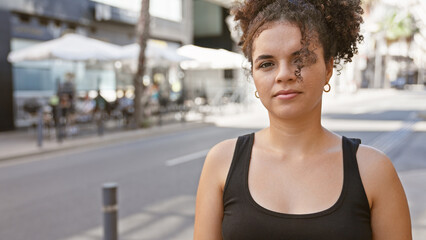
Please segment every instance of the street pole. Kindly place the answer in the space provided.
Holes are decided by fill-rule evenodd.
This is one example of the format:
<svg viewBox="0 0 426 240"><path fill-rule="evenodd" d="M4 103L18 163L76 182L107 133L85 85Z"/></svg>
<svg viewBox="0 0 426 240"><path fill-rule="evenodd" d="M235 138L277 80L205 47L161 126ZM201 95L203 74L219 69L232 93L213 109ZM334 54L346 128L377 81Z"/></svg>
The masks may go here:
<svg viewBox="0 0 426 240"><path fill-rule="evenodd" d="M59 77L56 81L57 89L57 96L58 100L55 111L56 117L55 121L56 127L56 132L57 140L60 144L62 141L64 136L63 132L62 123L62 118L61 99L61 90L60 81Z"/></svg>
<svg viewBox="0 0 426 240"><path fill-rule="evenodd" d="M118 230L117 223L118 217L117 194L117 189L118 187L116 183L105 183L102 190L103 200L103 212L104 218L103 216L104 236L104 240L118 240Z"/></svg>
<svg viewBox="0 0 426 240"><path fill-rule="evenodd" d="M144 86L141 81L145 71L145 63L146 61L145 56L145 52L148 36L149 38L149 24L150 20L149 9L149 0L141 0L141 7L139 20L137 26L137 31L139 39L138 40L140 47L137 70L133 80L135 93L134 102L134 107L135 105L133 128L139 128L140 126L142 114L142 108L141 99Z"/></svg>
<svg viewBox="0 0 426 240"><path fill-rule="evenodd" d="M104 127L103 116L104 110L101 110L97 113L99 114L99 118L97 120L97 130L98 136L103 136L104 132Z"/></svg>
<svg viewBox="0 0 426 240"><path fill-rule="evenodd" d="M373 88L381 88L382 86L382 77L383 79L382 71L383 73L383 68L382 63L383 65L382 50L383 46L385 43L385 36L384 32L379 32L377 35L376 40L375 59L374 75Z"/></svg>
<svg viewBox="0 0 426 240"><path fill-rule="evenodd" d="M40 106L38 110L38 117L37 134L37 143L38 147L42 147L43 143L43 110L43 106Z"/></svg>

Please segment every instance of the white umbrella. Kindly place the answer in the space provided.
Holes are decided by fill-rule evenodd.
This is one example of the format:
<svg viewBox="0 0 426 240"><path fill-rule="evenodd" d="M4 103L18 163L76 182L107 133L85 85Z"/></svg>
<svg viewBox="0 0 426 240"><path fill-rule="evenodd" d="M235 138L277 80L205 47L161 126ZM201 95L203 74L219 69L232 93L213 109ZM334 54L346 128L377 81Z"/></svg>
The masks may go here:
<svg viewBox="0 0 426 240"><path fill-rule="evenodd" d="M246 68L249 64L243 55L236 53L223 49L214 49L201 47L193 45L185 45L177 50L178 54L190 58L195 59L181 62L181 67L186 70L219 69L231 69Z"/></svg>
<svg viewBox="0 0 426 240"><path fill-rule="evenodd" d="M147 59L156 60L163 60L171 62L180 62L184 60L188 60L188 58L178 54L175 49L167 46L167 44L161 44L154 41L148 41L147 44L145 55ZM140 46L136 43L124 46L121 52L121 59L137 59L140 51Z"/></svg>
<svg viewBox="0 0 426 240"><path fill-rule="evenodd" d="M60 59L74 61L86 61L91 60L106 61L110 61L118 59L121 53L122 47L117 45L86 37L81 35L69 33L59 38L37 44L24 49L13 51L8 55L8 61L13 63L23 61L32 61L54 59Z"/></svg>

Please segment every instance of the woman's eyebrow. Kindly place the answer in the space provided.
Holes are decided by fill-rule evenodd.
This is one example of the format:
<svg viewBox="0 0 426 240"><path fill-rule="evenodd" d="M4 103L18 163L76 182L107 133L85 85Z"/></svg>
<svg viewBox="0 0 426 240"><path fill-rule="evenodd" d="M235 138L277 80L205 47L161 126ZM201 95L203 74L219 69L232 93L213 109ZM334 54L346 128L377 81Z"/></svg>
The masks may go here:
<svg viewBox="0 0 426 240"><path fill-rule="evenodd" d="M273 56L271 55L263 54L265 55L260 55L256 58L255 63L261 60L273 58Z"/></svg>
<svg viewBox="0 0 426 240"><path fill-rule="evenodd" d="M302 50L298 50L294 52L291 54L292 57L300 55L301 51Z"/></svg>
<svg viewBox="0 0 426 240"><path fill-rule="evenodd" d="M263 55L259 55L254 62L256 63L257 62L261 60L270 59L274 57L272 55L264 54ZM291 52L291 57L294 57L300 55L301 51L302 50L298 50L296 51L292 53Z"/></svg>

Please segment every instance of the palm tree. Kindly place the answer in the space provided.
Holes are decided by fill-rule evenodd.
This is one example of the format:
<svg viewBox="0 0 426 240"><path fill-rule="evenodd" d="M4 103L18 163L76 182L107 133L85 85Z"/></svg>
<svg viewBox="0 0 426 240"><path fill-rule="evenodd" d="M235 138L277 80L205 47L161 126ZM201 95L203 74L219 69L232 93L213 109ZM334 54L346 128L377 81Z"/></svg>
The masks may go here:
<svg viewBox="0 0 426 240"><path fill-rule="evenodd" d="M149 38L149 25L150 19L149 10L149 6L150 0L140 0L142 1L139 20L137 26L137 32L139 37L138 41L140 46L140 50L139 54L137 71L135 73L133 81L135 90L134 105L135 110L134 113L134 120L133 127L138 129L141 125L142 119L142 106L141 99L144 86L142 83L142 78L144 74L145 70L146 61L145 56L145 51L147 43L147 39Z"/></svg>
<svg viewBox="0 0 426 240"><path fill-rule="evenodd" d="M408 81L408 75L410 67L411 58L409 58L409 49L414 35L418 29L415 21L413 17L408 10L404 11L399 10L394 8L386 17L382 23L382 27L386 41L387 47L389 47L392 43L397 42L406 42L407 47L406 51L400 59L405 63L406 69L400 69L399 76L400 74L404 75L405 80ZM389 52L387 52L386 59L386 64L390 59Z"/></svg>
<svg viewBox="0 0 426 240"><path fill-rule="evenodd" d="M417 30L416 24L412 15L407 11L399 11L395 9L384 19L382 24L382 28L385 32L386 39L391 42L401 40L405 40L409 41L413 36Z"/></svg>

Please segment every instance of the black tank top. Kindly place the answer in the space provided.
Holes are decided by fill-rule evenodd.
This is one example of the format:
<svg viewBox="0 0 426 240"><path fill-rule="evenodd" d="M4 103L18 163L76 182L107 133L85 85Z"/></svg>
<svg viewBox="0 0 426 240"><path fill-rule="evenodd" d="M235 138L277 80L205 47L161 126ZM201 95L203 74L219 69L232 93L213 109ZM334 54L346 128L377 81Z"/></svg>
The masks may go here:
<svg viewBox="0 0 426 240"><path fill-rule="evenodd" d="M356 153L360 143L360 139L349 139L344 136L342 140L344 177L342 191L337 201L332 207L319 212L307 214L290 214L274 212L263 207L256 203L250 194L248 186L248 173L254 139L254 133L238 138L230 169L227 177L223 193L224 215L222 223L222 235L224 240L372 240L372 231L370 221L370 210L368 200L361 179L356 158Z"/></svg>

